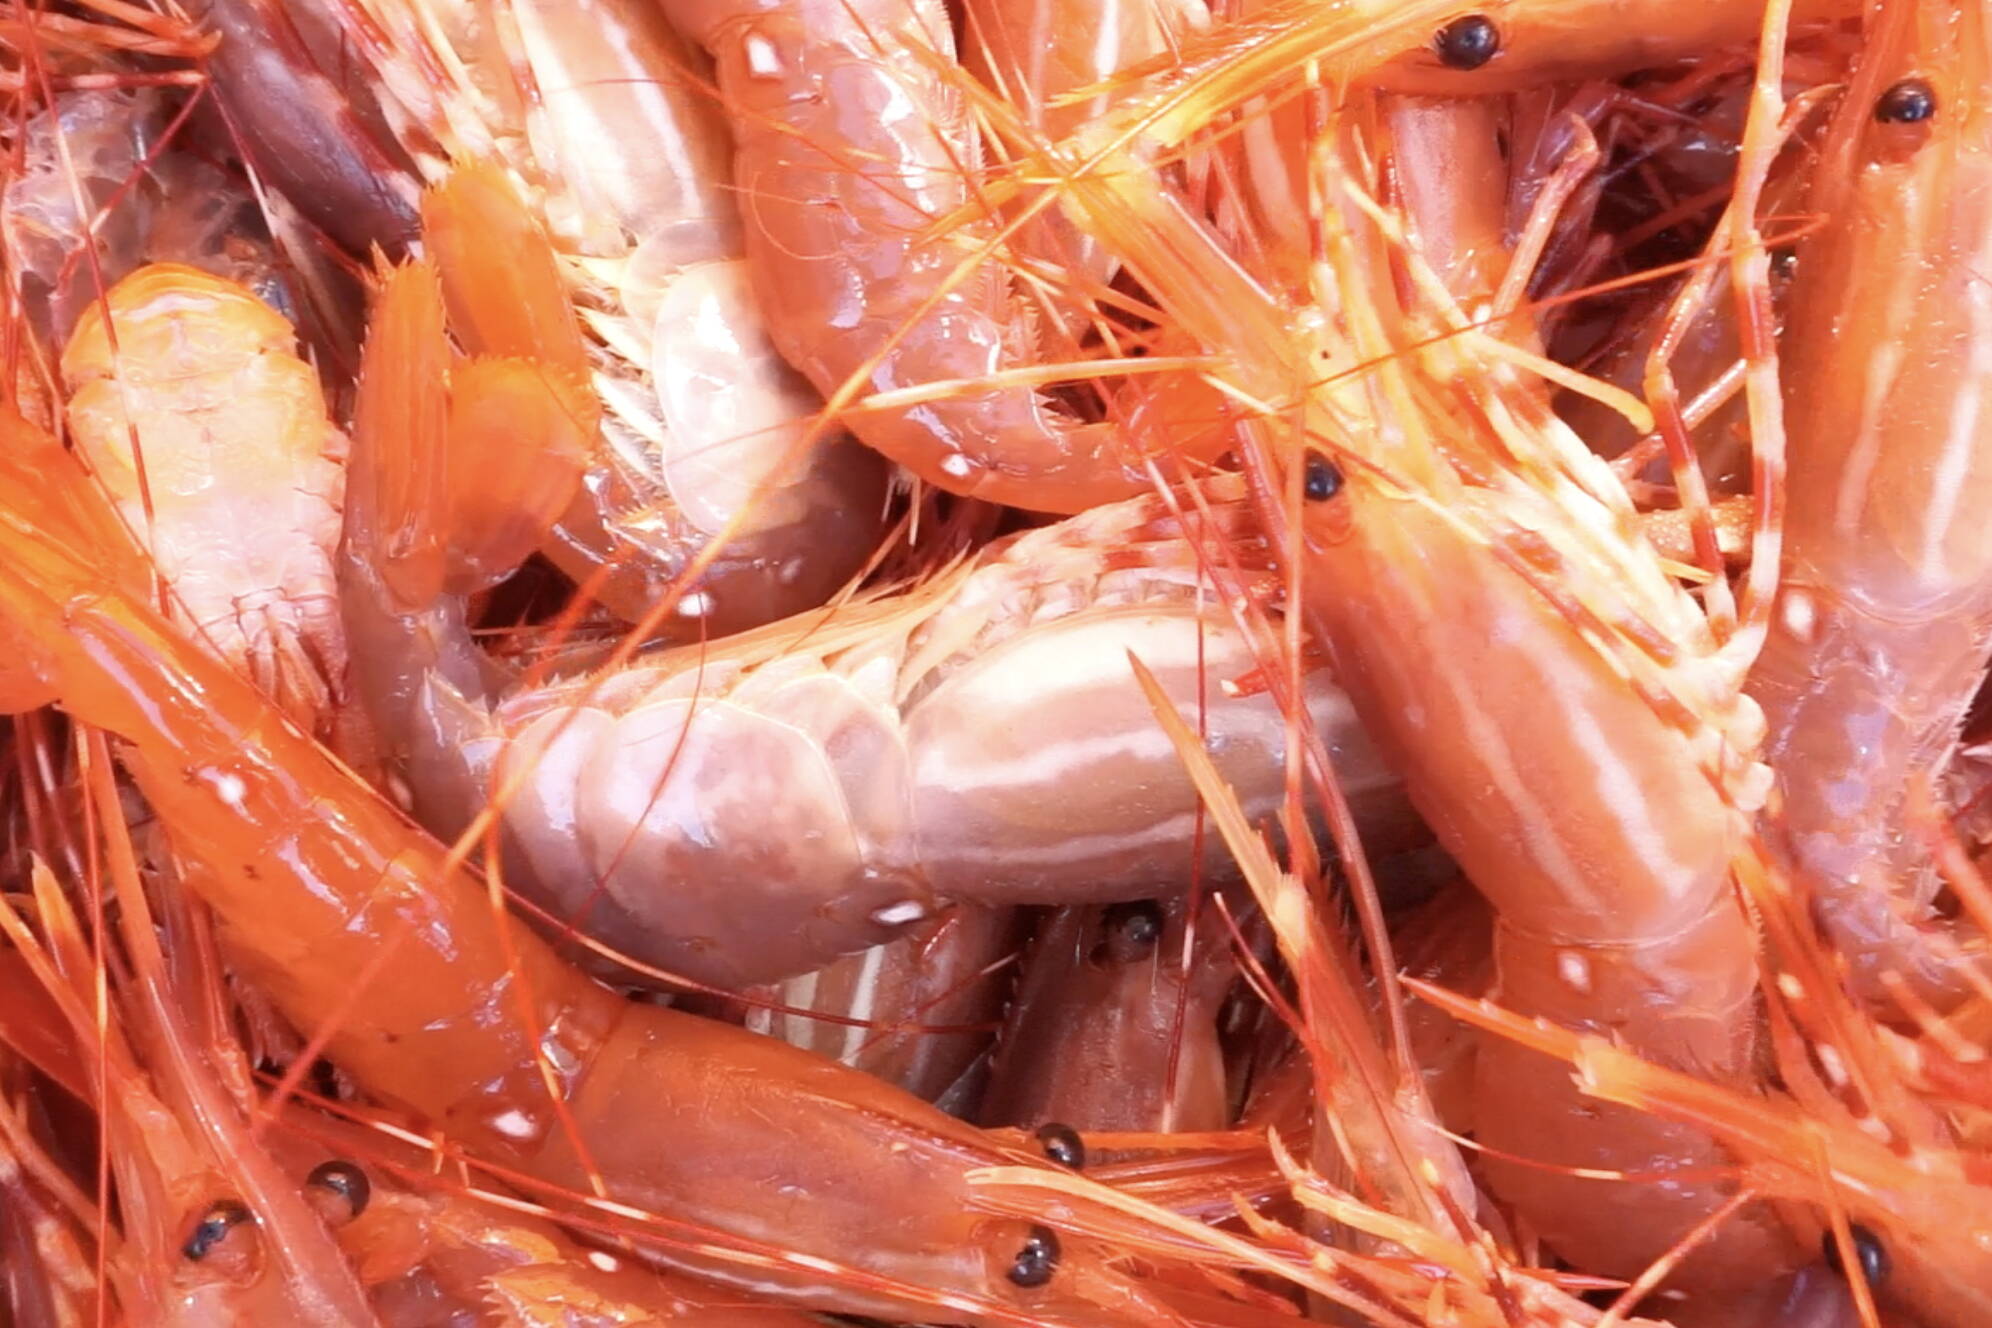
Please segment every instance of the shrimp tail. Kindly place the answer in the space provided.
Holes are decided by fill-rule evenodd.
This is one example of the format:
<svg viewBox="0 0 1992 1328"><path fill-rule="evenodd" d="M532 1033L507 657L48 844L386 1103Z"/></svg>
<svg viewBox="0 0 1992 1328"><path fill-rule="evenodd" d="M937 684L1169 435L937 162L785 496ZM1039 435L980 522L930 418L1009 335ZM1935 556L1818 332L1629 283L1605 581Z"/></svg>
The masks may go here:
<svg viewBox="0 0 1992 1328"><path fill-rule="evenodd" d="M537 540L528 503L508 502L504 491L523 492L543 470L533 426L564 419L535 364L509 358L468 361L451 384L443 287L433 264L416 261L384 274L364 354L355 419L347 518L340 558L340 594L354 649L354 688L394 758L423 765L437 780L415 779L420 814L434 825L440 816L460 824L484 790L451 776L455 766L442 758L461 738L440 716L454 716L475 727L480 703L505 681L471 636L461 592L485 584L502 559ZM469 478L479 466L495 480L484 489Z"/></svg>

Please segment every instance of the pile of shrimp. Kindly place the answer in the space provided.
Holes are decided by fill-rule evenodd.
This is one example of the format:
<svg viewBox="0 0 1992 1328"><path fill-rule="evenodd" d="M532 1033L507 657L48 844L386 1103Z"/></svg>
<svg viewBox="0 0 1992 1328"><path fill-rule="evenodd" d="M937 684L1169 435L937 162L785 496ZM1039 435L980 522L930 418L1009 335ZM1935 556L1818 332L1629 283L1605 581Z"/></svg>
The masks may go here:
<svg viewBox="0 0 1992 1328"><path fill-rule="evenodd" d="M1992 706L1992 17L1992 0L11 0L0 9L0 386L0 1322L24 1325L967 1325L976 1328L1240 1328L1277 1322L1510 1328L1958 1328L1992 1322Z"/></svg>

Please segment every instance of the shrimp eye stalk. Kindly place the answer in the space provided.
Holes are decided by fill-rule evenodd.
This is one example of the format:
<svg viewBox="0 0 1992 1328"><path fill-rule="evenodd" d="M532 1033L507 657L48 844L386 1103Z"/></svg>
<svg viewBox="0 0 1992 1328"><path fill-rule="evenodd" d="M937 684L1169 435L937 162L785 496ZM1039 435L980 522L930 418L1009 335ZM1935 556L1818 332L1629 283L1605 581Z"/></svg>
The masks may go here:
<svg viewBox="0 0 1992 1328"><path fill-rule="evenodd" d="M1020 1287L1029 1288L1041 1287L1049 1282L1056 1269L1061 1251L1060 1243L1056 1233L1046 1227L1033 1225L1026 1241L1015 1257L1008 1272L1009 1281Z"/></svg>
<svg viewBox="0 0 1992 1328"><path fill-rule="evenodd" d="M1303 484L1304 495L1309 502L1321 502L1333 498L1343 488L1344 478L1339 468L1325 458L1318 455L1309 455L1306 463Z"/></svg>
<svg viewBox="0 0 1992 1328"><path fill-rule="evenodd" d="M1484 66L1499 53L1501 45L1499 31L1494 23L1483 15L1472 14L1455 19L1440 30L1434 38L1434 47L1441 62L1449 68L1462 71L1472 71Z"/></svg>
<svg viewBox="0 0 1992 1328"><path fill-rule="evenodd" d="M1874 119L1880 123L1910 124L1923 122L1933 117L1937 108L1936 94L1930 84L1920 78L1908 78L1893 84L1878 97L1873 110Z"/></svg>
<svg viewBox="0 0 1992 1328"><path fill-rule="evenodd" d="M223 1199L212 1204L201 1217L182 1246L182 1255L191 1261L205 1260L234 1228L253 1221L253 1216L247 1207L237 1200Z"/></svg>

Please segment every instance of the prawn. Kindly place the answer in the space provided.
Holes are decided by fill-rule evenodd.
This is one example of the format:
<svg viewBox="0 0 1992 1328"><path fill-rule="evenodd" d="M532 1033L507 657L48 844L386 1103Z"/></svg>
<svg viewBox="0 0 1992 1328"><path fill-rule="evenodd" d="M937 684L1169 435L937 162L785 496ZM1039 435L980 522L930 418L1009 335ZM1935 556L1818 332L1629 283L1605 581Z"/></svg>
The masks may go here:
<svg viewBox="0 0 1992 1328"><path fill-rule="evenodd" d="M1244 514L1241 491L1213 491L1209 526L1186 525L1159 499L1132 499L1017 538L923 584L704 646L679 648L507 692L489 682L457 601L408 614L382 581L384 519L373 504L390 458L420 460L446 379L434 274L415 264L388 278L364 364L343 578L348 626L359 642L360 685L380 732L407 736L411 785L431 829L455 836L497 799L509 880L560 919L644 962L691 979L736 987L805 971L898 934L949 900L994 904L1107 901L1175 890L1195 864L1197 797L1127 672L1132 648L1203 723L1224 770L1262 812L1279 798L1287 722L1268 694L1205 688L1206 677L1242 679L1257 667L1253 641L1230 629L1212 599L1198 541L1236 534ZM1327 673L1313 669L1306 699L1365 812L1390 823L1399 805Z"/></svg>
<svg viewBox="0 0 1992 1328"><path fill-rule="evenodd" d="M1067 182L1068 195L1205 347L1229 356L1229 378L1265 412L1252 456L1265 477L1263 512L1299 583L1296 594L1440 842L1494 906L1499 997L1525 1012L1612 1033L1668 1063L1743 1084L1755 1073L1757 967L1752 931L1730 890L1730 861L1769 778L1753 758L1763 722L1702 614L1645 543L1621 486L1516 380L1515 352L1468 328L1429 272L1399 302L1391 260L1417 262L1381 238L1395 219L1371 202L1330 137L1317 154L1318 171L1338 190L1324 209L1336 313L1291 316L1227 257L1190 214L1140 172L1103 166ZM1601 1113L1529 1051L1489 1038L1475 1063L1477 1138L1501 1155L1658 1175L1649 1185L1612 1192L1560 1171L1487 1160L1490 1181L1552 1248L1593 1272L1635 1275L1713 1213L1731 1213L1720 1149L1702 1132L1628 1111ZM1796 1246L1768 1212L1745 1206L1675 1268L1683 1285L1716 1293L1795 1265Z"/></svg>
<svg viewBox="0 0 1992 1328"><path fill-rule="evenodd" d="M396 139L432 187L420 201L420 238L448 288L455 330L471 355L536 361L543 375L571 381L567 407L589 436L589 460L569 501L550 523L533 510L520 517L550 527L543 551L594 598L623 619L695 638L740 630L820 603L864 565L885 526L886 467L836 431L814 427L820 403L771 349L746 281L739 213L722 182L728 142L717 111L699 90L697 59L644 0L485 0L475 5L426 0L327 0L325 21L362 60ZM544 491L484 493L479 501L534 506Z"/></svg>
<svg viewBox="0 0 1992 1328"><path fill-rule="evenodd" d="M465 1148L537 1180L596 1195L611 1211L665 1214L670 1234L641 1243L646 1257L764 1297L833 1311L990 1324L1157 1324L1175 1318L1092 1240L978 1210L967 1177L976 1168L1044 1165L869 1077L757 1034L612 994L503 917L456 856L418 832L233 675L181 641L154 609L98 575L96 553L76 550L34 516L35 493L83 484L74 468L22 473L12 448L1 450L0 518L15 549L0 570L0 602L32 666L73 717L117 735L121 762L168 833L188 885L214 909L235 967L299 1027L319 1031L329 1056L364 1089L444 1131ZM407 980L355 982L390 959Z"/></svg>
<svg viewBox="0 0 1992 1328"><path fill-rule="evenodd" d="M1787 490L1789 559L1767 645L1749 684L1771 721L1767 751L1783 797L1772 827L1858 991L1885 1006L1898 982L1926 1003L1948 1006L1983 980L1984 944L1930 918L1939 879L1906 821L1912 779L1947 760L1992 648L1992 544L1977 513L1992 496L1992 368L1983 350L1992 335L1992 120L1981 95L1992 74L1992 8L1971 2L1939 5L1890 4L1873 8L1859 66L1828 132L1810 203L1826 225L1801 244L1784 349L1794 462ZM1887 333L1880 348L1846 328Z"/></svg>
<svg viewBox="0 0 1992 1328"><path fill-rule="evenodd" d="M77 920L49 873L37 865L32 880L37 915L49 940L38 942L11 906L0 922L28 970L12 993L8 1020L15 1025L31 1021L65 1053L51 1061L44 1047L38 1063L98 1111L121 1218L114 1248L104 1251L112 1286L129 1322L201 1326L241 1319L356 1328L374 1323L363 1289L334 1241L264 1150L250 1145L245 1115L202 1059L202 1049L163 1013L164 960L130 924L125 939L138 943L136 992L118 992L117 1018L101 1022L92 1017L90 952ZM112 840L113 870L138 889L128 840ZM138 893L120 893L124 919L150 918ZM249 1196L258 1203L259 1222L244 1230L247 1209L230 1194ZM109 789L109 770L99 764L97 794Z"/></svg>
<svg viewBox="0 0 1992 1328"><path fill-rule="evenodd" d="M1235 977L1227 934L1209 909L1191 938L1189 902L1138 900L1101 909L1062 909L1044 921L1023 960L1023 976L996 1050L981 1120L1037 1128L1058 1125L1079 1131L1196 1132L1221 1129L1228 1114L1224 1060L1218 1039L1218 1010Z"/></svg>
<svg viewBox="0 0 1992 1328"><path fill-rule="evenodd" d="M1038 389L1039 374L1016 375L1036 347L1032 321L992 256L998 235L986 209L1006 199L968 185L981 151L958 89L944 76L954 42L939 0L808 0L785 6L753 0L670 0L671 20L711 51L738 142L733 175L747 205L749 254L775 343L834 404L849 403L848 423L861 439L938 487L1038 510L1072 512L1146 488L1150 455L1207 460L1180 438L1151 439L1132 408L1124 420L1084 421L1057 408ZM1321 78L1357 77L1409 91L1491 91L1512 81L1647 64L1753 35L1755 15L1725 0L1655 4L1651 23L1624 13L1611 25L1595 24L1589 3L1307 3L1284 4L1186 43L1165 92L1123 94L1125 122L1149 141L1174 146L1203 125L1174 120L1183 85L1214 69L1225 86L1209 99L1225 106L1291 82L1291 70L1318 66ZM1855 0L1818 0L1806 13L1824 21L1851 11ZM1174 58L1167 54L1122 73L1129 81ZM892 402L896 390L924 385L914 405ZM1229 446L1229 430L1211 433L1213 451ZM935 396L934 384L972 386Z"/></svg>
<svg viewBox="0 0 1992 1328"><path fill-rule="evenodd" d="M565 1297L593 1305L604 1324L685 1320L744 1328L799 1328L808 1321L792 1311L706 1304L682 1280L585 1251L549 1223L438 1186L419 1193L405 1183L424 1174L421 1151L394 1141L378 1113L364 1130L295 1106L253 1102L250 1070L240 1044L220 1031L222 981L204 921L163 875L143 884L111 780L108 748L93 734L83 778L104 836L124 943L105 937L112 1019L100 1029L90 1023L88 938L46 869L34 868L35 906L46 942L9 914L5 928L22 967L0 1030L40 1071L105 1114L122 1220L109 1265L129 1323L361 1323L420 1328L445 1314L475 1323L506 1324L494 1302L520 1315ZM100 1077L94 1042L105 1042Z"/></svg>
<svg viewBox="0 0 1992 1328"><path fill-rule="evenodd" d="M1014 982L1015 953L1022 940L1019 910L959 904L899 938L838 959L821 968L780 983L744 990L735 998L702 1005L686 1004L855 1067L966 1118L969 1105L983 1098L990 1041Z"/></svg>
<svg viewBox="0 0 1992 1328"><path fill-rule="evenodd" d="M175 616L308 729L329 732L346 684L347 652L332 569L343 504L345 438L327 418L315 370L296 356L293 328L282 315L233 282L192 268L162 263L135 271L86 309L61 358L70 435L127 524L139 533L174 605Z"/></svg>
<svg viewBox="0 0 1992 1328"><path fill-rule="evenodd" d="M776 348L827 396L859 439L939 489L1039 511L1070 514L1149 490L1151 462L1200 463L1229 446L1224 428L1164 429L1173 376L1112 403L1118 419L1084 420L1040 390L1038 320L994 252L1000 229L972 198L980 147L963 91L950 77L955 42L940 0L813 0L775 7L752 0L671 0L664 11L715 58L719 93L734 131L733 179L743 199L750 272ZM1104 33L1134 7L1100 11L1093 22L1062 25L1055 37L1059 63L1086 64L1065 45L1090 29ZM985 10L981 24L998 77L1014 75L999 30ZM1023 73L1023 92L1056 82Z"/></svg>

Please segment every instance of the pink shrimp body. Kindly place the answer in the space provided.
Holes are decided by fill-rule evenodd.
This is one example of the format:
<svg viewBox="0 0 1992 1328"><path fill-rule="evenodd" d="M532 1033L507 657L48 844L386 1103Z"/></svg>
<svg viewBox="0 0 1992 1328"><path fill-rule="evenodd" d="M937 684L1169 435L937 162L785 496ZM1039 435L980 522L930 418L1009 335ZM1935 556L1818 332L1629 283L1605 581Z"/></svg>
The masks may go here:
<svg viewBox="0 0 1992 1328"><path fill-rule="evenodd" d="M1015 980L1016 953L1023 940L1016 909L958 905L903 936L777 984L747 990L718 1011L749 1029L773 1036L864 1071L958 1115L981 1096L989 1046ZM777 1004L862 1022L843 1023L772 1008Z"/></svg>
<svg viewBox="0 0 1992 1328"><path fill-rule="evenodd" d="M17 552L0 565L0 613L23 632L21 646L73 716L117 734L123 763L168 831L191 885L215 910L231 960L298 1027L328 1032L327 1053L363 1088L435 1125L472 1152L584 1194L597 1173L618 1210L657 1213L677 1224L641 1244L646 1256L767 1296L821 1309L996 1324L1030 1314L1053 1326L1157 1323L1162 1309L1090 1241L1068 1236L1043 1270L1048 1240L1023 1221L991 1216L972 1205L969 1172L990 1165L1043 1165L865 1075L725 1024L626 1000L583 976L494 909L481 885L236 678L178 640L156 612L99 579L92 555L73 552L32 516L40 490L84 482L59 468L29 476L1 449L0 517ZM549 1090L562 1094L571 1135L553 1113ZM360 980L388 956L393 980Z"/></svg>
<svg viewBox="0 0 1992 1328"><path fill-rule="evenodd" d="M668 597L673 611L657 613L665 633L692 639L739 630L820 603L866 562L884 526L887 470L877 457L815 421L821 403L771 349L741 273L741 216L723 180L727 132L703 82L700 60L646 0L315 0L299 9L363 74L392 140L436 189L421 201L421 241L450 285L454 331L470 355L539 360L589 396L589 457L578 488L545 535L544 553L616 615L641 623ZM327 111L314 128L343 143L352 129ZM360 238L399 249L383 215L383 233Z"/></svg>
<svg viewBox="0 0 1992 1328"><path fill-rule="evenodd" d="M1184 952L1189 903L1178 899L1166 905L1140 900L1107 908L1061 909L1044 922L1024 958L1024 971L997 1048L981 1120L1032 1128L1055 1122L1083 1131L1188 1132L1223 1129L1228 1117L1224 1058L1218 1041L1217 1012L1236 974L1228 953L1231 938L1213 909L1204 912L1193 953Z"/></svg>
<svg viewBox="0 0 1992 1328"><path fill-rule="evenodd" d="M955 44L939 0L814 0L774 6L758 0L673 0L665 7L673 22L712 52L736 139L734 178L743 199L751 271L775 346L821 391L834 398L852 384L871 394L932 384L955 385L914 406L857 404L845 422L865 443L943 489L1037 510L1072 513L1149 488L1138 440L1112 423L1081 421L1028 384L984 384L993 373L1030 365L1038 348L1034 320L999 261L979 251L997 232L991 221L966 222L936 236L931 228L968 204L980 152L961 96L935 61L952 61Z"/></svg>
<svg viewBox="0 0 1992 1328"><path fill-rule="evenodd" d="M447 371L434 283L425 266L410 264L388 278L367 350L355 433L354 500L341 569L348 625L360 642L358 684L378 729L404 743L420 815L437 834L457 835L496 797L509 847L508 877L562 920L648 964L733 987L801 973L898 935L952 899L989 904L1102 901L1176 891L1197 865L1198 796L1135 681L1127 657L1137 654L1196 722L1257 815L1281 798L1287 723L1273 698L1206 684L1254 672L1255 647L1218 608L1191 529L1208 539L1235 532L1245 511L1235 482L1211 488L1212 512L1175 516L1162 498L1129 500L1014 539L916 587L772 625L721 642L647 655L626 667L509 692L493 684L454 603L411 612L393 588L388 494L435 430ZM1394 799L1326 673L1311 671L1307 703L1336 748L1351 792L1386 817ZM1208 871L1224 860L1207 839Z"/></svg>
<svg viewBox="0 0 1992 1328"><path fill-rule="evenodd" d="M1292 535L1301 600L1351 693L1441 843L1496 909L1498 999L1531 1014L1609 1032L1667 1062L1742 1082L1755 1072L1757 968L1752 933L1730 890L1729 862L1767 777L1751 760L1762 724L1700 615L1641 538L1622 488L1509 369L1488 358L1435 279L1400 297L1381 238L1372 230L1329 230L1340 309L1333 321L1315 311L1296 319L1229 261L1177 201L1134 171L1105 171L1075 187L1075 202L1204 345L1230 356L1237 383L1259 401L1300 401L1307 438L1335 453L1283 451L1269 468L1269 494L1309 494ZM1481 1045L1475 1072L1477 1138L1502 1152L1553 1164L1552 1169L1488 1161L1490 1179L1552 1248L1593 1272L1633 1276L1724 1201L1723 1154L1702 1131L1629 1112L1601 1112L1534 1053L1494 1038ZM1719 1290L1798 1262L1791 1240L1762 1210L1745 1209L1681 1266L1682 1284ZM1554 1167L1638 1170L1640 1185L1605 1186ZM1268 500L1274 530L1291 529L1290 509ZM1472 396L1438 384L1475 383ZM1345 365L1375 366L1344 379Z"/></svg>
<svg viewBox="0 0 1992 1328"><path fill-rule="evenodd" d="M345 438L327 419L314 369L296 356L293 330L283 317L236 284L191 268L158 264L136 272L109 291L110 327L95 304L86 311L61 360L70 395L67 420L78 447L132 529L139 533L168 587L179 619L307 727L323 728L345 685L346 647L331 573L343 502Z"/></svg>
<svg viewBox="0 0 1992 1328"><path fill-rule="evenodd" d="M369 685L383 729L413 734L412 777L433 828L454 834L498 789L514 864L508 878L602 941L672 971L731 986L811 970L839 955L887 940L951 900L998 904L1108 900L1176 890L1196 868L1197 795L1149 713L1126 662L1130 650L1164 681L1258 815L1280 798L1286 721L1269 695L1229 695L1204 680L1242 677L1255 667L1252 648L1198 592L1202 572L1182 532L1154 500L1136 500L1024 537L927 587L713 645L655 655L606 678L586 675L507 696L487 710L461 648L433 652L439 629L352 610L373 668L397 656L403 662ZM1327 673L1310 674L1308 700L1362 809L1385 823L1403 816ZM1205 872L1223 865L1209 843Z"/></svg>
<svg viewBox="0 0 1992 1328"><path fill-rule="evenodd" d="M1964 991L1957 948L1928 918L1938 880L1906 819L1913 780L1947 761L1965 708L1981 684L1992 643L1992 540L1981 514L1992 501L1992 307L1992 117L1982 93L1992 75L1992 10L1979 3L1877 7L1860 66L1829 132L1810 205L1828 224L1802 245L1784 351L1791 451L1786 528L1789 556L1768 643L1750 684L1772 723L1768 751L1783 793L1780 832L1827 931L1865 995L1886 1002L1883 974L1895 974L1928 999L1950 1002ZM1889 110L1889 97L1908 97L1915 120Z"/></svg>

